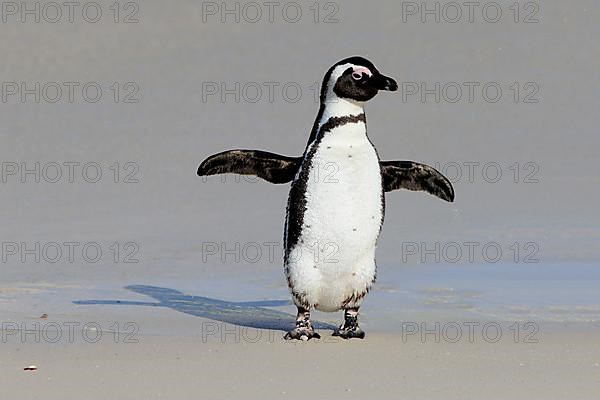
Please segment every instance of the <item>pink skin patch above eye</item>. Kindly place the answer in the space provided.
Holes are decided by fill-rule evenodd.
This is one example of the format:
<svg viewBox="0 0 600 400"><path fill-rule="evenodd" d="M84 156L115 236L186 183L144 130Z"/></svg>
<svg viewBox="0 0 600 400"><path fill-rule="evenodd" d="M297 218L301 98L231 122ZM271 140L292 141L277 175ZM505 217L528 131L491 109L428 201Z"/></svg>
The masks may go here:
<svg viewBox="0 0 600 400"><path fill-rule="evenodd" d="M352 74L355 79L359 79L361 78L363 73L370 77L372 76L372 73L368 68L360 66L355 66L354 68L353 66L353 70Z"/></svg>

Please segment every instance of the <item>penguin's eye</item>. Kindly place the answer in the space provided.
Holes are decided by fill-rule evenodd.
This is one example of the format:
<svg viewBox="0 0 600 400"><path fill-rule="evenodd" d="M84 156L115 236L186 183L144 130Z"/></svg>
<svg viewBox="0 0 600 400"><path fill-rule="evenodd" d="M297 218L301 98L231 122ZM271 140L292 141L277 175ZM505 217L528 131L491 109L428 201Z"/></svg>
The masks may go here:
<svg viewBox="0 0 600 400"><path fill-rule="evenodd" d="M362 73L358 72L353 72L352 74L352 78L355 80L361 80L362 78Z"/></svg>

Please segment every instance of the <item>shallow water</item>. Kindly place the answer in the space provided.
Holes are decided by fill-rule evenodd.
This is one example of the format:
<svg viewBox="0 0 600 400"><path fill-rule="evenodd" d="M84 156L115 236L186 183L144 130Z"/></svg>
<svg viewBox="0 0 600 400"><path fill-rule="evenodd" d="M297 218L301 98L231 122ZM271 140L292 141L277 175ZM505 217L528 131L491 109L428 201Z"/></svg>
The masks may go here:
<svg viewBox="0 0 600 400"><path fill-rule="evenodd" d="M447 326L453 323L497 324L505 330L517 323L551 326L556 323L593 327L600 325L600 300L598 293L600 274L594 265L577 264L571 265L485 264L460 266L454 265L380 266L378 280L361 309L362 326L369 331L396 333L405 332L408 324L432 327L437 323ZM52 321L96 321L102 326L118 321L135 321L141 332L147 334L189 335L205 329L205 321L285 332L293 324L295 309L290 300L282 273L271 269L267 271L217 277L195 281L188 279L140 279L125 286L98 284L90 286L83 282L68 285L46 284L25 284L0 289L1 315L3 321L32 323L43 313L49 314ZM319 329L333 329L341 320L342 314L314 312L313 317Z"/></svg>

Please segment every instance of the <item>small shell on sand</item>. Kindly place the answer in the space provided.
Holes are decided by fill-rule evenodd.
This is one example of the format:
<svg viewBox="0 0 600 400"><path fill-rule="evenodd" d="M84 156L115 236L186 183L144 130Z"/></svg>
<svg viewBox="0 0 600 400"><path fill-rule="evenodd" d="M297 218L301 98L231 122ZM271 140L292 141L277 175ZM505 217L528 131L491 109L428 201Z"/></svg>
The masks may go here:
<svg viewBox="0 0 600 400"><path fill-rule="evenodd" d="M38 367L34 365L30 365L30 366L24 368L25 371L35 371L39 368Z"/></svg>

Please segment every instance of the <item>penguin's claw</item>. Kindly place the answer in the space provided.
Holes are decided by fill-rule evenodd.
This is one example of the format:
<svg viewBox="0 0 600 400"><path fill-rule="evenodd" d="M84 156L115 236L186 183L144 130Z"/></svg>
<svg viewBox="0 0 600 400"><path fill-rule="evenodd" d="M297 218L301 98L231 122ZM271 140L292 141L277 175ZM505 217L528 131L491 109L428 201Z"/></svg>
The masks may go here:
<svg viewBox="0 0 600 400"><path fill-rule="evenodd" d="M354 327L343 329L340 328L333 333L333 336L338 336L344 339L349 339L353 338L364 339L365 337L365 333L360 327L356 326L357 327Z"/></svg>
<svg viewBox="0 0 600 400"><path fill-rule="evenodd" d="M294 339L303 341L307 341L313 338L320 339L320 334L316 332L311 328L302 327L298 327L286 333L284 337L285 340L290 340Z"/></svg>

